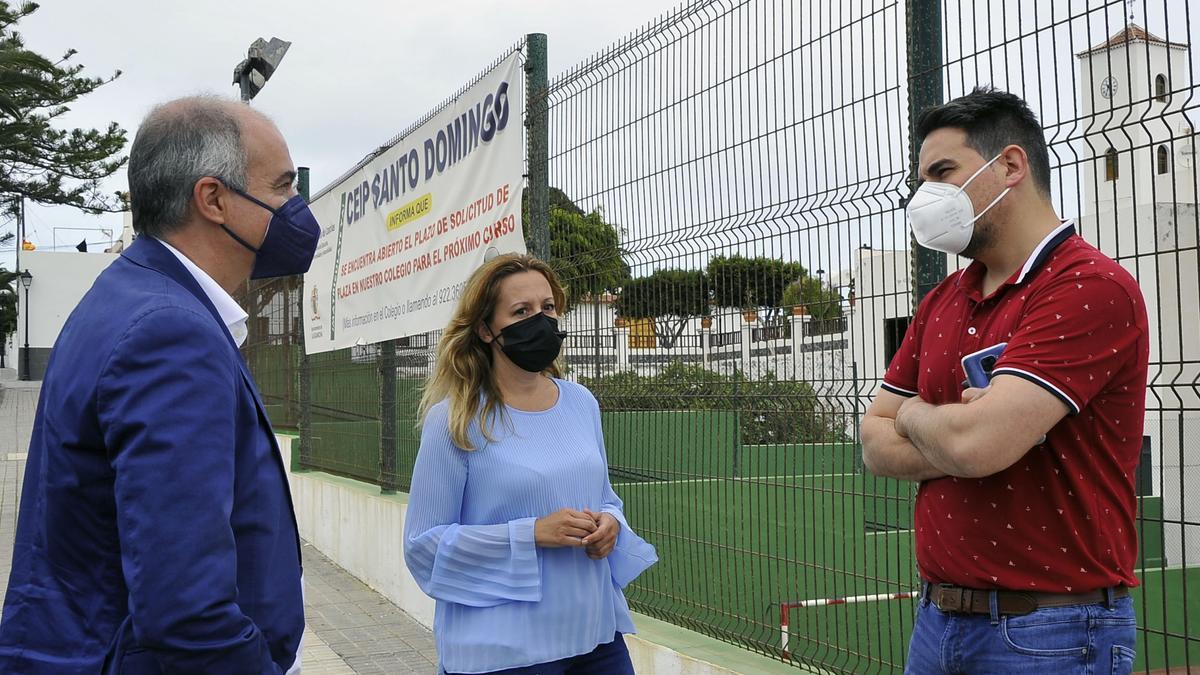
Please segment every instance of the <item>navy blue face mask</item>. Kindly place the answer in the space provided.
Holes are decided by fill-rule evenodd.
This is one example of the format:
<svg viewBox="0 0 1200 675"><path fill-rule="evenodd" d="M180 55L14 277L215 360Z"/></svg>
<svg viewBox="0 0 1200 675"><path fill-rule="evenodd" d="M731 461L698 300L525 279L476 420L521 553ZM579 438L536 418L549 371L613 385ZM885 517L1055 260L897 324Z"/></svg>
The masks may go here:
<svg viewBox="0 0 1200 675"><path fill-rule="evenodd" d="M276 210L261 201L238 189L227 185L231 191L271 212L272 216L264 240L258 248L252 246L222 222L221 226L229 236L256 255L251 275L252 280L302 274L309 270L321 234L320 227L302 195L295 195Z"/></svg>

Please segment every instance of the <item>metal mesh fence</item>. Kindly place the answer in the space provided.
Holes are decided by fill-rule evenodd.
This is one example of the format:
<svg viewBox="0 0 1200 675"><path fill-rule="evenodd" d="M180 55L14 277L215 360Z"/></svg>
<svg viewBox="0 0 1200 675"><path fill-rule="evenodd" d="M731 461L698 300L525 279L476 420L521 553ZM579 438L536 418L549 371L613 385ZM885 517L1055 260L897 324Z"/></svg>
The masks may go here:
<svg viewBox="0 0 1200 675"><path fill-rule="evenodd" d="M719 0L683 5L549 82L548 97L549 256L571 290L564 357L571 377L588 385L601 403L612 478L632 524L659 549L661 561L626 591L635 609L790 663L839 672L900 671L913 621L916 578L911 531L914 485L871 476L862 470L857 426L912 315L914 290L942 277L937 258L913 254L901 204L912 189L909 111L989 83L1023 96L1042 119L1050 149L1054 203L1086 238L1129 269L1140 281L1154 330L1140 496L1139 671L1200 665L1200 515L1185 496L1200 481L1200 293L1195 149L1197 16L1187 2L892 0ZM251 338L245 351L278 427L299 424L301 373L308 369L312 444L303 465L406 490L417 445L415 405L438 335L422 335L303 358L298 340L299 287L290 281L250 288Z"/></svg>
<svg viewBox="0 0 1200 675"><path fill-rule="evenodd" d="M801 608L802 601L910 592L916 582L907 527L911 488L864 475L859 468L856 424L876 383L851 345L869 347L874 327L859 320L863 301L907 313L912 290L893 276L908 268L904 253L892 258L865 295L852 268L865 250L903 247L906 232L896 206L907 176L904 9L899 3L712 2L685 6L552 82L550 180L580 211L597 214L620 232L619 255L631 278L619 288L597 287L585 273L568 280L587 294L566 321L574 337L615 335L615 351L567 345L567 361L602 403L611 469L631 521L658 547L661 561L627 591L638 610L781 659L854 672L901 665L914 610L911 601ZM563 268L573 269L590 250L567 251Z"/></svg>
<svg viewBox="0 0 1200 675"><path fill-rule="evenodd" d="M243 350L272 423L279 429L297 428L301 398L298 390L300 357L303 351L299 297L299 277L256 282L248 282L236 298L248 315L247 324L248 334Z"/></svg>

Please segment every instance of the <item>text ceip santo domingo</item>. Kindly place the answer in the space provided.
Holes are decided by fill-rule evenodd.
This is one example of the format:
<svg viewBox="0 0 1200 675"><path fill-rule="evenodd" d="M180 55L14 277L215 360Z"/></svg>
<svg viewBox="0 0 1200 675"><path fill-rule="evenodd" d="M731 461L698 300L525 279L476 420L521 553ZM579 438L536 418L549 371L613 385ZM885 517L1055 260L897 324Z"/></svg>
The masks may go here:
<svg viewBox="0 0 1200 675"><path fill-rule="evenodd" d="M359 185L341 193L339 220L350 226L367 214L368 210L376 210L405 194L464 159L482 144L490 143L498 134L506 129L510 116L508 96L509 82L504 81L499 84L495 93L490 93L431 137L413 146L392 163L384 167L369 180L364 179Z"/></svg>

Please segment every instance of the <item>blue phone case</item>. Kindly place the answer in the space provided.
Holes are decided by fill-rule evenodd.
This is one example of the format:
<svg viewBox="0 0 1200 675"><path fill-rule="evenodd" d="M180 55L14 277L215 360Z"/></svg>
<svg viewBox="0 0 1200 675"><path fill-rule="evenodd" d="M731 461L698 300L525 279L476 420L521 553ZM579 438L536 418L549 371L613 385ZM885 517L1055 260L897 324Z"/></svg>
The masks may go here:
<svg viewBox="0 0 1200 675"><path fill-rule="evenodd" d="M985 388L990 382L992 371L996 363L1008 343L1000 343L967 355L962 358L962 364L969 386L977 388Z"/></svg>

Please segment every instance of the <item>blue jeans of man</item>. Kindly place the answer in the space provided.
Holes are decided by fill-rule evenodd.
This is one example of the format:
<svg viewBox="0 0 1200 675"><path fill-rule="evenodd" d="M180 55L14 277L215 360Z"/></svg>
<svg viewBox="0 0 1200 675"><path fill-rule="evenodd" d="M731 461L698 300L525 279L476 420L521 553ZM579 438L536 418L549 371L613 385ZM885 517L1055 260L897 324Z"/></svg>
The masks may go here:
<svg viewBox="0 0 1200 675"><path fill-rule="evenodd" d="M1025 615L1001 616L996 610L995 594L991 594L992 615L944 613L926 597L920 600L916 622L911 639L905 674L933 675L1037 673L1105 675L1126 675L1132 672L1135 657L1136 621L1132 599L1128 596L1103 603L1044 608Z"/></svg>

